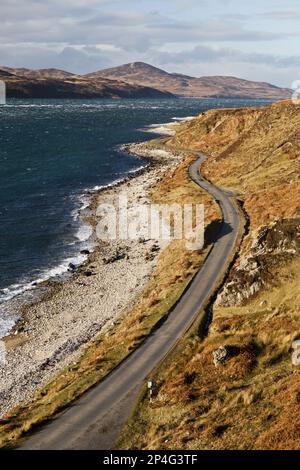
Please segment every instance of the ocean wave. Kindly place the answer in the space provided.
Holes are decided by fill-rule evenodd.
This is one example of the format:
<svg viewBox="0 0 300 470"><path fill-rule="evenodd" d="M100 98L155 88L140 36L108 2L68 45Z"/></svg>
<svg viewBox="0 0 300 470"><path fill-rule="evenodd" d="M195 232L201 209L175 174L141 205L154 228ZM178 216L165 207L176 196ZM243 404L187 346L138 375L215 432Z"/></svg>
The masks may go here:
<svg viewBox="0 0 300 470"><path fill-rule="evenodd" d="M182 122L189 121L195 119L196 116L188 116L186 117L173 117L172 120Z"/></svg>
<svg viewBox="0 0 300 470"><path fill-rule="evenodd" d="M141 129L142 132L147 132L154 133L160 135L172 136L175 135L175 130L168 127L167 126L172 124L173 125L174 125L173 121L172 123L160 124L154 124L150 125L145 128Z"/></svg>
<svg viewBox="0 0 300 470"><path fill-rule="evenodd" d="M10 314L6 315L6 314L0 307L0 338L2 338L6 336L11 330L14 326L18 318L17 316L13 316Z"/></svg>
<svg viewBox="0 0 300 470"><path fill-rule="evenodd" d="M61 261L58 265L42 270L39 275L37 279L28 281L28 280L21 281L6 288L1 289L0 304L4 303L21 294L27 291L35 288L44 282L62 275L62 274L67 273L70 263L77 267L78 267L87 259L87 255L81 254L81 253L75 256L68 257Z"/></svg>
<svg viewBox="0 0 300 470"><path fill-rule="evenodd" d="M71 198L75 198L75 207L76 208L71 211L71 216L75 222L78 220L80 216L81 211L82 212L89 207L91 199L91 195L86 191L79 195L71 196Z"/></svg>
<svg viewBox="0 0 300 470"><path fill-rule="evenodd" d="M66 105L62 104L23 104L17 103L15 104L9 104L3 105L3 107L8 108L62 108Z"/></svg>
<svg viewBox="0 0 300 470"><path fill-rule="evenodd" d="M118 178L120 179L116 179L112 182L107 184L99 185L97 185L93 187L92 188L87 190L89 193L93 193L110 188L116 186L121 183L126 179L124 178Z"/></svg>
<svg viewBox="0 0 300 470"><path fill-rule="evenodd" d="M93 229L91 225L86 224L82 224L79 228L75 235L77 239L81 242L88 241L91 237L93 233Z"/></svg>

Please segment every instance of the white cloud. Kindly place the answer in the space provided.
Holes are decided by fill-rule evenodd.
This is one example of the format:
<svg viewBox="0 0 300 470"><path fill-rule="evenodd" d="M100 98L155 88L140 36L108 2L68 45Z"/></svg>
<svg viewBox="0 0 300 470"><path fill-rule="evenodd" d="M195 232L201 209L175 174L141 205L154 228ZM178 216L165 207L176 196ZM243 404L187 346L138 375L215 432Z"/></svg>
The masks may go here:
<svg viewBox="0 0 300 470"><path fill-rule="evenodd" d="M218 66L220 75L224 69L239 70L241 76L244 72L246 64L251 64L252 70L257 69L257 78L261 78L261 67L267 65L277 70L294 69L299 66L298 58L289 54L280 56L271 50L275 50L277 45L299 33L290 29L278 31L278 19L280 15L286 20L293 16L293 9L280 0L275 3L284 5L282 10L274 11L256 0L244 7L235 0L161 0L144 1L128 0L28 0L1 0L0 39L0 63L12 66L25 66L34 68L47 67L58 67L81 73L99 69L103 67L137 60L150 61L157 65L175 66L179 68L193 67L200 75ZM258 23L252 20L259 17ZM238 69L238 63L243 65Z"/></svg>
<svg viewBox="0 0 300 470"><path fill-rule="evenodd" d="M266 54L257 52L249 53L240 51L240 50L228 48L215 48L205 45L199 45L189 50L183 50L176 52L157 52L153 54L153 58L160 64L182 64L196 61L203 62L230 61L240 63L246 63L270 65L276 68L296 67L300 66L300 56L290 56L282 57L270 54Z"/></svg>

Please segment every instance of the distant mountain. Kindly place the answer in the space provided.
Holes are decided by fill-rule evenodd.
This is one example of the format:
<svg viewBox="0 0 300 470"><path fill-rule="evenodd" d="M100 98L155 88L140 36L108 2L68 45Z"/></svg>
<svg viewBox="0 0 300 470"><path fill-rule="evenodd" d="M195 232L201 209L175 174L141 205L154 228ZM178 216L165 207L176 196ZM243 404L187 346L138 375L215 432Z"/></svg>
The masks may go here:
<svg viewBox="0 0 300 470"><path fill-rule="evenodd" d="M15 69L4 67L0 67L0 80L6 81L7 97L24 98L126 98L169 98L174 96L171 93L158 90L147 86L127 83L121 80L114 80L101 77L90 78L69 73L64 71L53 69L32 70L23 68Z"/></svg>
<svg viewBox="0 0 300 470"><path fill-rule="evenodd" d="M1 69L10 73L21 77L25 77L31 79L66 79L78 76L69 72L53 68L43 69L39 69L35 70L24 68L16 68L4 67L0 66Z"/></svg>
<svg viewBox="0 0 300 470"><path fill-rule="evenodd" d="M103 70L85 75L78 75L65 71L52 68L33 70L25 68L18 68L0 67L0 78L6 82L8 97L31 98L167 98L175 96L196 97L214 97L243 98L281 100L290 99L292 90L278 87L264 82L254 82L233 77L219 76L203 77L197 78L176 73L170 73L140 61L129 64Z"/></svg>
<svg viewBox="0 0 300 470"><path fill-rule="evenodd" d="M165 92L170 92L178 96L193 97L216 97L266 99L281 100L291 98L291 90L279 87L263 82L255 82L228 76L216 76L195 78L187 75L183 75L176 73L169 73L158 68L142 62L135 62L128 64L103 70L86 75L89 78L105 78L125 81L129 83L153 87Z"/></svg>

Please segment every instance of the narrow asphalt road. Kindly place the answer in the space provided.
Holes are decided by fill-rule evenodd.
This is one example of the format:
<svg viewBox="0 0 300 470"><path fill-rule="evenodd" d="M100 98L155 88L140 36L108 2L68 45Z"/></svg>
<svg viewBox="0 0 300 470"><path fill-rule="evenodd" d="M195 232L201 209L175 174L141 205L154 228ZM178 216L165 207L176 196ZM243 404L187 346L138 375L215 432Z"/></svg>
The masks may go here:
<svg viewBox="0 0 300 470"><path fill-rule="evenodd" d="M49 449L53 450L66 449L110 449L117 435L114 428L119 430L128 417L133 403L145 378L173 347L176 342L188 329L214 291L233 254L239 233L240 221L239 211L232 199L229 192L220 189L201 178L199 168L202 162L207 157L198 153L199 158L190 167L189 172L191 179L215 198L220 205L223 215L223 223L220 229L219 237L204 264L193 280L189 288L184 294L162 326L153 334L117 368L105 379L86 394L62 414L27 439L18 449Z"/></svg>

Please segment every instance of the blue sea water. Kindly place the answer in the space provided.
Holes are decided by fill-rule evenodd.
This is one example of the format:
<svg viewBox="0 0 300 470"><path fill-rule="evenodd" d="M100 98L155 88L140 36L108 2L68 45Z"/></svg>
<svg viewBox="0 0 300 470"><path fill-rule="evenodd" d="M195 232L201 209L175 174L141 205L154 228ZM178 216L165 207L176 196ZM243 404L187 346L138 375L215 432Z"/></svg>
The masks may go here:
<svg viewBox="0 0 300 470"><path fill-rule="evenodd" d="M86 247L85 232L76 214L84 202L84 195L87 190L113 183L145 165L144 161L123 153L120 149L120 144L146 140L153 137L140 129L152 124L169 122L173 119L196 115L210 108L254 106L265 105L266 101L210 99L170 99L158 100L11 100L4 106L0 106L0 221L1 225L0 252L0 338L11 325L1 309L9 299L26 289L36 281L60 274L65 271L70 261L78 258L79 251Z"/></svg>

